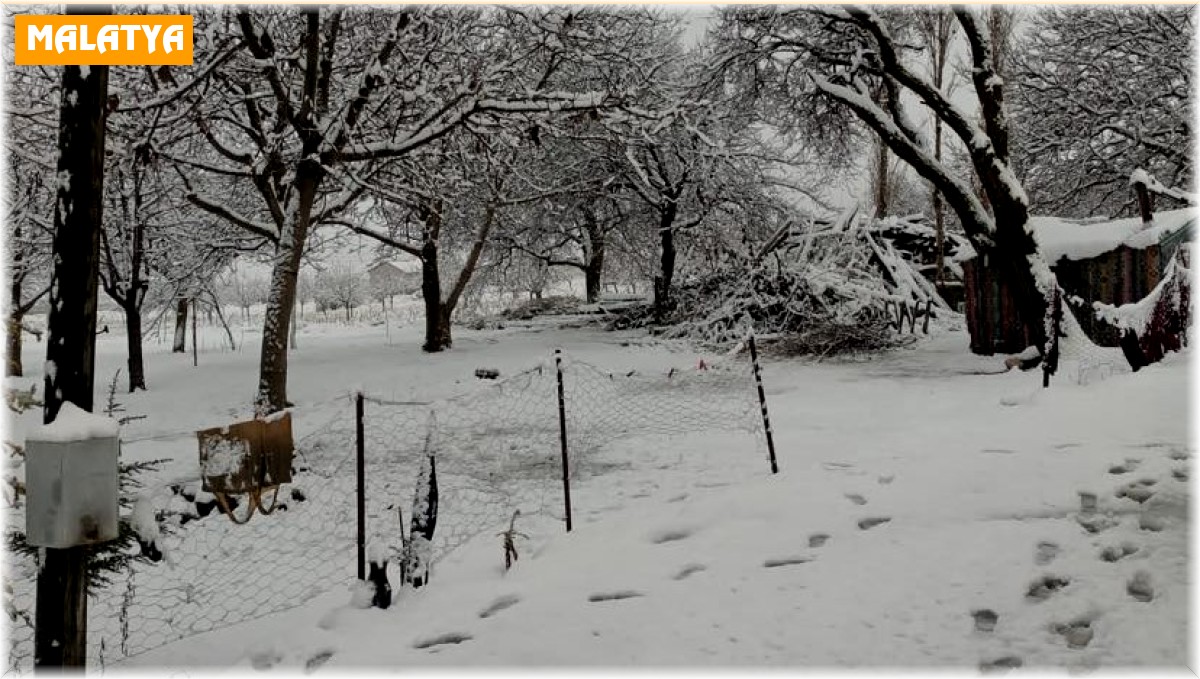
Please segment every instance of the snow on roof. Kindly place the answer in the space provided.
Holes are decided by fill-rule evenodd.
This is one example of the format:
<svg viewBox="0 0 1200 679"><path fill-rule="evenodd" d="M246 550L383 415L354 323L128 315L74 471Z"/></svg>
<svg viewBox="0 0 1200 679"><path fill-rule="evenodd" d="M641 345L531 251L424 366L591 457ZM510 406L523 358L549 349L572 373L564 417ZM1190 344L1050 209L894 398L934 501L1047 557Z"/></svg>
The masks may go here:
<svg viewBox="0 0 1200 679"><path fill-rule="evenodd" d="M420 262L414 258L407 258L405 259L384 259L378 260L370 264L367 268L368 273L386 264L404 273L420 273Z"/></svg>
<svg viewBox="0 0 1200 679"><path fill-rule="evenodd" d="M1074 261L1093 258L1123 245L1135 249L1142 249L1159 243L1162 238L1183 228L1196 219L1197 213L1195 209L1180 209L1155 213L1150 228L1144 228L1140 216L1108 221L1076 220L1044 216L1030 216L1029 226L1038 242L1040 252L1046 261L1052 264L1063 258ZM973 258L976 254L972 248L963 248L954 260L963 261Z"/></svg>
<svg viewBox="0 0 1200 679"><path fill-rule="evenodd" d="M54 421L33 430L26 437L26 441L59 442L68 442L107 437L116 437L119 432L118 422L114 419L85 411L70 402L63 402Z"/></svg>
<svg viewBox="0 0 1200 679"><path fill-rule="evenodd" d="M1080 260L1095 257L1123 245L1136 249L1142 249L1158 243L1162 237L1184 227L1188 222L1195 219L1197 213L1189 208L1155 213L1150 227L1144 229L1140 216L1105 222L1087 224L1051 217L1030 217L1030 224L1044 258L1051 264L1064 257L1070 260Z"/></svg>

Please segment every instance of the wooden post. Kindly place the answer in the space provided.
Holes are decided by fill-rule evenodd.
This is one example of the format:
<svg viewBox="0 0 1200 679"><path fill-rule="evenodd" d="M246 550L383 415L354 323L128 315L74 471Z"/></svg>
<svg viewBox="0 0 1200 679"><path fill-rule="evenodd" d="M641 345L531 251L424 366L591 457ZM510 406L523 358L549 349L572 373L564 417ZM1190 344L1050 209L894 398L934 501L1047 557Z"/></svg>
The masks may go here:
<svg viewBox="0 0 1200 679"><path fill-rule="evenodd" d="M366 539L365 492L365 451L364 428L364 395L359 391L356 395L356 495L357 517L357 576L359 580L366 580L366 567L365 544Z"/></svg>
<svg viewBox="0 0 1200 679"><path fill-rule="evenodd" d="M754 335L751 332L748 342L751 354L753 373L755 379L769 455L771 470L773 474L778 473L778 468L772 430L763 386L761 378L761 373Z"/></svg>
<svg viewBox="0 0 1200 679"><path fill-rule="evenodd" d="M556 348L555 353L557 384L558 412L559 417L560 433L561 464L564 495L566 529L569 533L572 529L572 520L569 475L569 469L565 412L565 403L563 379L561 363L561 350Z"/></svg>
<svg viewBox="0 0 1200 679"><path fill-rule="evenodd" d="M60 67L61 85L57 168L58 184L53 216L53 284L50 288L43 421L48 424L55 419L62 404L69 401L84 411L93 410L94 370L100 233L103 209L105 119L108 102L108 66L91 66L86 73L78 66ZM84 668L86 664L87 618L86 582L88 547L61 549L46 548L38 571L36 588L34 665L37 672L64 667ZM105 6L88 7L68 6L67 14L107 14L110 10Z"/></svg>
<svg viewBox="0 0 1200 679"><path fill-rule="evenodd" d="M1152 201L1146 184L1142 181L1134 181L1133 185L1138 200L1140 215L1144 226L1150 224L1153 220L1153 214Z"/></svg>

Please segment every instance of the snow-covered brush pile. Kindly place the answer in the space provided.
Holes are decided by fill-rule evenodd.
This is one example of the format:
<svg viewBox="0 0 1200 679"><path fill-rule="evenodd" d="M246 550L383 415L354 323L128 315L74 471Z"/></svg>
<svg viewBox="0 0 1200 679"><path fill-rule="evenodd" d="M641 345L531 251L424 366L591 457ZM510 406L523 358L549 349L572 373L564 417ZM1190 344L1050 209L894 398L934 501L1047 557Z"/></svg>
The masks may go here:
<svg viewBox="0 0 1200 679"><path fill-rule="evenodd" d="M888 221L847 228L853 221L852 213L833 226L775 238L755 262L748 262L681 285L673 297L674 306L664 321L669 326L662 335L671 338L685 338L716 346L740 339L750 326L762 337L771 339L776 350L790 354L828 355L877 351L905 343L912 338L897 332L898 321L888 309L889 305L924 308L930 300L943 311L947 307L910 259L900 254L890 241L881 237L879 227L895 225Z"/></svg>

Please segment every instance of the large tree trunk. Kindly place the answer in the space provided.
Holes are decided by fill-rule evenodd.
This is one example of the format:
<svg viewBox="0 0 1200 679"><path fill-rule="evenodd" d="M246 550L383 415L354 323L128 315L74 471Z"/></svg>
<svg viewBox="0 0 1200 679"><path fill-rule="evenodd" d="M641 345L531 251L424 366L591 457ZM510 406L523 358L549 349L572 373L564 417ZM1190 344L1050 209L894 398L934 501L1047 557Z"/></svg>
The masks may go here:
<svg viewBox="0 0 1200 679"><path fill-rule="evenodd" d="M425 309L426 332L423 350L427 352L438 352L450 346L451 342L449 319L443 308L438 261L438 250L436 242L427 239L422 248L422 283L421 288Z"/></svg>
<svg viewBox="0 0 1200 679"><path fill-rule="evenodd" d="M172 349L172 353L186 353L186 337L189 301L187 298L179 298L176 303L175 326L174 339Z"/></svg>
<svg viewBox="0 0 1200 679"><path fill-rule="evenodd" d="M603 270L606 252L606 239L594 216L589 211L586 215L585 227L589 245L587 250L584 270L585 276L585 287L586 301L593 304L598 300L601 290Z"/></svg>
<svg viewBox="0 0 1200 679"><path fill-rule="evenodd" d="M298 274L309 227L311 213L316 193L324 173L319 162L311 155L306 155L298 166L294 185L298 198L296 210L289 218L281 235L273 267L270 289L265 313L260 359L260 379L255 404L256 414L263 416L285 409L289 405L287 399L288 338L290 322L296 295Z"/></svg>
<svg viewBox="0 0 1200 679"><path fill-rule="evenodd" d="M138 389L146 390L142 344L142 333L140 307L133 301L137 297L136 292L131 291L130 296L132 300L123 307L126 323L128 363L128 389L130 393Z"/></svg>
<svg viewBox="0 0 1200 679"><path fill-rule="evenodd" d="M6 376L13 376L18 377L23 376L23 368L21 356L22 346L22 322L23 316L17 313L11 313L8 319L6 329L7 333L6 338Z"/></svg>
<svg viewBox="0 0 1200 679"><path fill-rule="evenodd" d="M100 232L103 221L103 188L108 66L91 66L85 75L79 66L62 67L57 173L60 178L54 209L53 284L50 291L43 422L54 422L63 403L68 402L87 412L94 408L94 371ZM46 549L37 581L34 665L39 670L64 666L85 667L87 618L86 574L87 548ZM70 13L82 13L78 7L71 7Z"/></svg>
<svg viewBox="0 0 1200 679"><path fill-rule="evenodd" d="M673 223L677 213L677 203L672 199L660 214L660 277L655 290L655 314L660 320L672 307L671 296L676 258L676 250L674 238Z"/></svg>

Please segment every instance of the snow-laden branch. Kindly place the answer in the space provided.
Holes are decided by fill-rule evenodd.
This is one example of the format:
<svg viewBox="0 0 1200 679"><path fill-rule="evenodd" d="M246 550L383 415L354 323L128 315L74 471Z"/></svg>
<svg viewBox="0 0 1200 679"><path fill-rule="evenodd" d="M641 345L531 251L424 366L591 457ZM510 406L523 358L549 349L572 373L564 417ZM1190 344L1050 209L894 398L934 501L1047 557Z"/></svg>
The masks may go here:
<svg viewBox="0 0 1200 679"><path fill-rule="evenodd" d="M989 232L969 234L974 242L991 242L991 233L994 229L994 223L972 188L962 180L954 176L926 150L907 137L896 125L889 115L874 102L849 87L833 83L822 77L813 75L813 80L817 88L849 107L865 123L875 131L894 153L910 164L923 177L938 186L947 200L955 209L971 213L977 225L984 225ZM962 219L965 228L972 229L976 225Z"/></svg>
<svg viewBox="0 0 1200 679"><path fill-rule="evenodd" d="M274 226L253 220L237 212L223 204L201 196L189 190L185 197L192 204L208 213L222 218L239 227L275 243L279 243L279 235Z"/></svg>
<svg viewBox="0 0 1200 679"><path fill-rule="evenodd" d="M464 98L444 113L432 124L422 127L399 141L369 143L349 146L338 154L340 160L349 162L402 156L444 136L469 117L481 113L511 114L528 113L549 113L592 110L617 104L607 94L596 92L578 95L558 94L542 94L526 99L484 99L473 97Z"/></svg>
<svg viewBox="0 0 1200 679"><path fill-rule="evenodd" d="M1130 176L1128 183L1132 186L1139 184L1144 185L1148 191L1169 197L1194 206L1200 203L1200 195L1184 191L1180 189L1166 186L1161 183L1154 177L1141 168L1136 168Z"/></svg>

